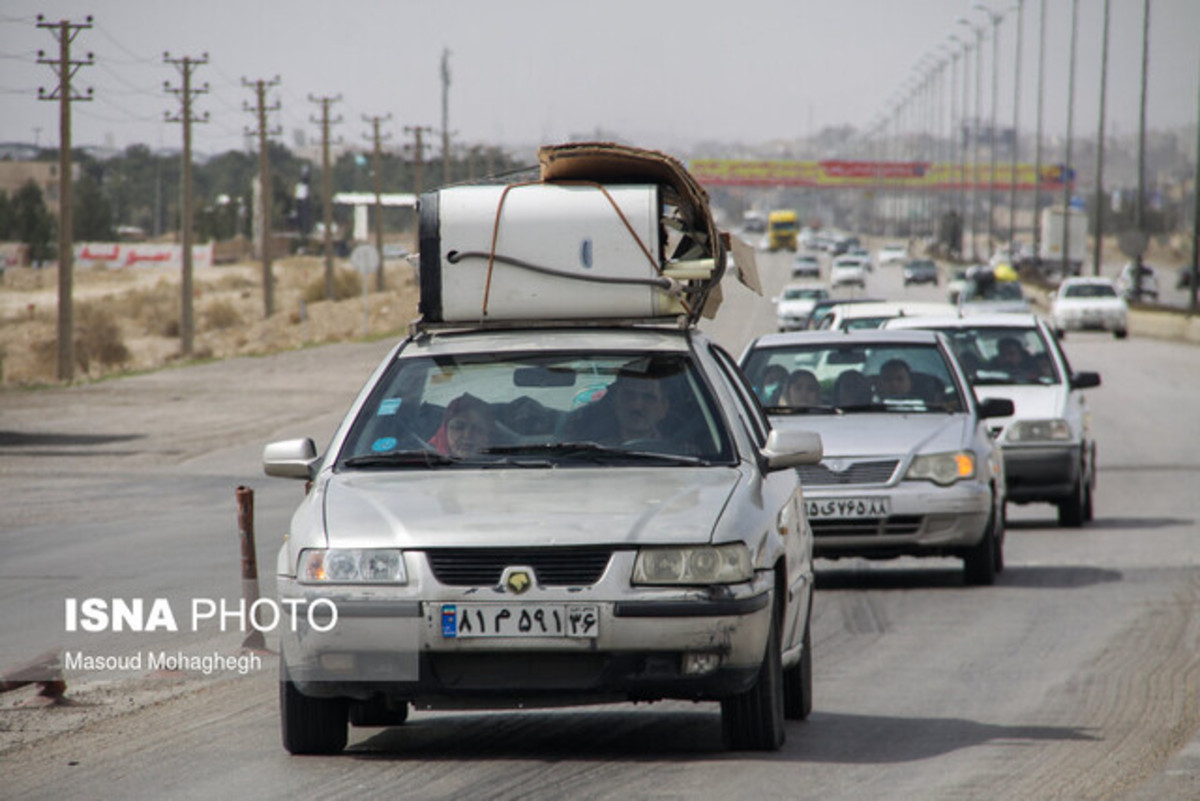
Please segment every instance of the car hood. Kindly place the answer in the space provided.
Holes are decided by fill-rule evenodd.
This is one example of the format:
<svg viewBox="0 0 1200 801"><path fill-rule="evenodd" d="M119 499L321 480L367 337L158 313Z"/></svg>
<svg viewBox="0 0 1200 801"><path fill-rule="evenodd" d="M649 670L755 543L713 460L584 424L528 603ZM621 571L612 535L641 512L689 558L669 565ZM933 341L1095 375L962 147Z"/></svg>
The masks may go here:
<svg viewBox="0 0 1200 801"><path fill-rule="evenodd" d="M324 489L325 526L331 547L423 547L528 546L692 542L708 540L742 474L735 467L569 468L462 470L455 469L341 473L333 476Z"/></svg>
<svg viewBox="0 0 1200 801"><path fill-rule="evenodd" d="M814 431L820 434L825 458L892 455L900 458L909 453L948 451L965 447L970 440L968 429L969 416L962 414L849 413L844 415L804 415L772 417L772 424L779 428L790 427Z"/></svg>
<svg viewBox="0 0 1200 801"><path fill-rule="evenodd" d="M989 427L1005 426L1015 419L1025 420L1059 418L1063 417L1068 391L1063 383L1053 385L983 385L975 387L976 396L982 400L986 398L1009 399L1014 403L1014 416L997 418L988 419Z"/></svg>

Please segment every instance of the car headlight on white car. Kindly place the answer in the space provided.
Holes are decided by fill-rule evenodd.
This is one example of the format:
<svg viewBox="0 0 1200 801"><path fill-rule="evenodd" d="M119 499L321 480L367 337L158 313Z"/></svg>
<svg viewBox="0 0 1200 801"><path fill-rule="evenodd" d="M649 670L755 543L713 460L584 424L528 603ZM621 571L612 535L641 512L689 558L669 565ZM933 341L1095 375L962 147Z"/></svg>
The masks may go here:
<svg viewBox="0 0 1200 801"><path fill-rule="evenodd" d="M976 455L970 451L954 451L932 454L918 455L913 460L905 476L908 480L926 480L942 486L948 486L960 480L973 478L976 473Z"/></svg>
<svg viewBox="0 0 1200 801"><path fill-rule="evenodd" d="M407 575L401 550L396 549L308 549L300 552L298 578L302 583L325 584L358 583L385 584L407 584Z"/></svg>
<svg viewBox="0 0 1200 801"><path fill-rule="evenodd" d="M1005 434L1006 442L1019 443L1045 441L1068 441L1072 439L1070 424L1064 419L1056 418L1054 419L1017 421L1011 424Z"/></svg>
<svg viewBox="0 0 1200 801"><path fill-rule="evenodd" d="M640 549L635 560L632 580L633 584L678 585L734 584L750 580L754 574L748 549L742 542L719 546L656 547Z"/></svg>

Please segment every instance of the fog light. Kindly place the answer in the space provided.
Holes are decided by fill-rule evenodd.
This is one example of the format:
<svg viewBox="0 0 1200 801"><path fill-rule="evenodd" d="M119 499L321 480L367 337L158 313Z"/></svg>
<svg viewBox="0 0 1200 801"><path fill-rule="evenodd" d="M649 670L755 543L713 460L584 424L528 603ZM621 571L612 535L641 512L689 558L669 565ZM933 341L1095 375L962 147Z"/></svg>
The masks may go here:
<svg viewBox="0 0 1200 801"><path fill-rule="evenodd" d="M720 655L712 652L690 652L684 654L682 667L684 675L695 676L707 674L713 672L720 665Z"/></svg>
<svg viewBox="0 0 1200 801"><path fill-rule="evenodd" d="M341 673L348 673L354 671L356 666L356 662L354 654L346 653L322 653L319 658L319 663L322 669L332 672Z"/></svg>

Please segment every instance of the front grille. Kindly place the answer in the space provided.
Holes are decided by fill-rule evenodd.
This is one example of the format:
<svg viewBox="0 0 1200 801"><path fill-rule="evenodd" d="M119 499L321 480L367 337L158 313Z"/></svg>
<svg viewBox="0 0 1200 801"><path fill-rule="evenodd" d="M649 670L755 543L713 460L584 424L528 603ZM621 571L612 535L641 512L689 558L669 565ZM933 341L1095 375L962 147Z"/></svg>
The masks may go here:
<svg viewBox="0 0 1200 801"><path fill-rule="evenodd" d="M835 472L829 469L825 463L814 465L804 465L797 468L801 483L806 486L855 485L862 484L879 484L888 483L895 471L899 460L860 461L852 464L842 471Z"/></svg>
<svg viewBox="0 0 1200 801"><path fill-rule="evenodd" d="M923 517L919 515L898 515L885 518L809 520L815 537L851 536L899 536L915 534L922 525Z"/></svg>
<svg viewBox="0 0 1200 801"><path fill-rule="evenodd" d="M435 549L425 552L434 575L440 583L452 586L497 586L506 567L525 566L533 568L538 584L544 586L589 586L599 580L607 566L613 552L612 548L560 548L512 549L483 548L479 549Z"/></svg>

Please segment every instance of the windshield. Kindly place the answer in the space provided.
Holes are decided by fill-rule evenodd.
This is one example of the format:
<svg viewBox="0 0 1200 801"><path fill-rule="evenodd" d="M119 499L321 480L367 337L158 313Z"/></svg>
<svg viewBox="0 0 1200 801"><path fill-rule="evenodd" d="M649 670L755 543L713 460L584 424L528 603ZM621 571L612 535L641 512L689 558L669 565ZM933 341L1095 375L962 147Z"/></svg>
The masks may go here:
<svg viewBox="0 0 1200 801"><path fill-rule="evenodd" d="M827 297L827 293L824 289L796 288L785 289L783 297L785 300L820 299Z"/></svg>
<svg viewBox="0 0 1200 801"><path fill-rule="evenodd" d="M943 329L972 385L1024 384L1049 385L1061 383L1061 375L1039 328L994 327L989 328Z"/></svg>
<svg viewBox="0 0 1200 801"><path fill-rule="evenodd" d="M821 344L799 344L757 349L748 354L744 368L766 410L772 414L838 414L868 412L902 413L907 412L938 413L963 412L965 405L945 354L935 344L874 343L870 344L825 343Z"/></svg>
<svg viewBox="0 0 1200 801"><path fill-rule="evenodd" d="M498 467L541 467L566 464L635 463L674 465L731 462L732 447L717 407L688 354L577 353L566 354L522 353L448 355L396 359L376 387L354 423L337 459L340 468L396 467L430 469L463 465Z"/></svg>

